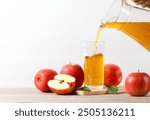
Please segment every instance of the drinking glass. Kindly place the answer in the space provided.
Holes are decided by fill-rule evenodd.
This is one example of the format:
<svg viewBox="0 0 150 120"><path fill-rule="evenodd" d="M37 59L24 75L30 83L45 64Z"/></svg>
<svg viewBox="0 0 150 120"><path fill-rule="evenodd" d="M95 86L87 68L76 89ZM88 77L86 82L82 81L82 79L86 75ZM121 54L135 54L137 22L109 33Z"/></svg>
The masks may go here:
<svg viewBox="0 0 150 120"><path fill-rule="evenodd" d="M103 89L104 81L104 42L102 41L100 41L97 45L95 41L85 41L84 44L84 84L88 87L89 87L90 90L98 90Z"/></svg>

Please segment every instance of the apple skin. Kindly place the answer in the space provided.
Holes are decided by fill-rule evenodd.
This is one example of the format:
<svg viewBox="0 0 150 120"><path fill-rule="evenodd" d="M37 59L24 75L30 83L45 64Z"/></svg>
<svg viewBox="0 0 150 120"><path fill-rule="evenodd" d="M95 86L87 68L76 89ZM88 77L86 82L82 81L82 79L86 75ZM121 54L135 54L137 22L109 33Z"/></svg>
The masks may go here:
<svg viewBox="0 0 150 120"><path fill-rule="evenodd" d="M125 81L125 88L128 94L132 95L133 96L144 96L149 93L150 89L150 77L147 73L141 72L133 72L135 73L130 73L127 77Z"/></svg>
<svg viewBox="0 0 150 120"><path fill-rule="evenodd" d="M34 83L37 89L43 92L50 92L51 91L48 86L47 83L49 80L53 79L56 74L57 76L57 72L55 70L49 69L42 69L38 71L34 78Z"/></svg>
<svg viewBox="0 0 150 120"><path fill-rule="evenodd" d="M53 92L60 95L66 95L72 93L75 89L76 84L75 81L71 83L69 83L69 86L71 87L64 89L56 89L49 86L49 87L51 90Z"/></svg>
<svg viewBox="0 0 150 120"><path fill-rule="evenodd" d="M73 76L76 80L76 87L81 87L83 85L84 79L84 72L82 68L79 64L70 64L72 63L64 65L60 71L60 74L65 74Z"/></svg>
<svg viewBox="0 0 150 120"><path fill-rule="evenodd" d="M122 73L122 70L121 69L118 65L114 64L105 64L104 67L104 85L107 86L116 86L120 84L122 80L122 75L123 77Z"/></svg>

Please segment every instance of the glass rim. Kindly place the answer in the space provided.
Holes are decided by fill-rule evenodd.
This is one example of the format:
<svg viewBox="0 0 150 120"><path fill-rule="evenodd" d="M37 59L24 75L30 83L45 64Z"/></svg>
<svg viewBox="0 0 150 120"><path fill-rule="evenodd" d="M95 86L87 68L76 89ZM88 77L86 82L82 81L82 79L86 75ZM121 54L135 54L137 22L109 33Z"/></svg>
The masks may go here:
<svg viewBox="0 0 150 120"><path fill-rule="evenodd" d="M108 15L108 17L111 15L109 15L112 10L113 12L113 8L116 8L113 6L117 3L119 2L117 0L115 1L114 1L108 10L105 16L102 17L101 21L101 25L105 24L109 22L116 22L120 21L120 20L122 17L122 13L126 12L127 13L126 11L128 11L128 14L126 14L126 18L124 20L125 22L129 22L129 18L131 13L132 6L129 4L127 4L126 0L123 0L119 1L120 3L120 7L118 11L117 15L115 15L105 20L105 17L106 19Z"/></svg>

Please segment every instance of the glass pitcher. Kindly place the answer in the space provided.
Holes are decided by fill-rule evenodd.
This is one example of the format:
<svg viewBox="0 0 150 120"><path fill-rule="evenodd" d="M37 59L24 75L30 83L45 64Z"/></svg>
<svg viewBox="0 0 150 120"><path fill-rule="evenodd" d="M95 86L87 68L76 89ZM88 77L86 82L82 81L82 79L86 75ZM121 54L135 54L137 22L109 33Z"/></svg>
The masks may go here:
<svg viewBox="0 0 150 120"><path fill-rule="evenodd" d="M105 27L117 29L121 31L130 36L139 43L145 48L149 51L150 51L150 8L147 8L150 7L150 3L146 3L149 5L147 5L148 7L145 7L145 4L140 2L141 1L147 1L145 0L115 0L115 1L109 10L105 17L104 16L101 22L102 23L101 27ZM118 8L119 6L119 10ZM142 4L139 4L140 3Z"/></svg>

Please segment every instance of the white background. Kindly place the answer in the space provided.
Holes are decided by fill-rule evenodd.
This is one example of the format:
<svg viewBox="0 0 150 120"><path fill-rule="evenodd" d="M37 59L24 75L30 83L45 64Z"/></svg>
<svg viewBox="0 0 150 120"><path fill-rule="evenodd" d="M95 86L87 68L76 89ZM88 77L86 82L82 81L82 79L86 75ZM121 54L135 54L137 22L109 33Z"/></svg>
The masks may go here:
<svg viewBox="0 0 150 120"><path fill-rule="evenodd" d="M96 34L99 26L101 22L101 18L103 17L114 0L0 0L0 87L33 87L34 76L39 69L45 68L49 68L54 69L58 72L64 64L66 64L70 62L79 64L83 66L83 41L95 40ZM124 76L122 85L127 75L131 72L137 71L139 69L145 72L150 73L150 53L143 48L129 37L122 33L118 31L109 29L104 29L101 39L106 41L105 50L105 63L113 63L118 64L121 68L123 72Z"/></svg>

